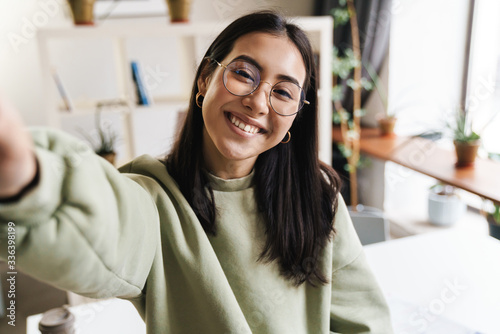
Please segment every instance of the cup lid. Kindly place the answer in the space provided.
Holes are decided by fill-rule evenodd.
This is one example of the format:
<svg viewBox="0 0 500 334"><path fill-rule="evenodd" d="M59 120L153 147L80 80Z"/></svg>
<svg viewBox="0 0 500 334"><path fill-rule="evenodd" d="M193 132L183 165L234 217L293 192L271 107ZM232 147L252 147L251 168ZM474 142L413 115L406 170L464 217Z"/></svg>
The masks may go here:
<svg viewBox="0 0 500 334"><path fill-rule="evenodd" d="M49 331L60 330L68 328L74 325L75 318L74 316L66 306L64 307L56 308L46 311L43 315L41 320L39 324L39 331Z"/></svg>

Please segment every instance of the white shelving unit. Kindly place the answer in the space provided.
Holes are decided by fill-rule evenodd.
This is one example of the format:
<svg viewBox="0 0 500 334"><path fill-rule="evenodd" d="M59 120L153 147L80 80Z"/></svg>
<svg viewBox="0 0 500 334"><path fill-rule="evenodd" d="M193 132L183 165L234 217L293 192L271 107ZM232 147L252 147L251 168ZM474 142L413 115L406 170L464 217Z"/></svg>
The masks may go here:
<svg viewBox="0 0 500 334"><path fill-rule="evenodd" d="M147 125L141 129L140 122L154 124L157 117L163 116L167 109L180 108L183 104L187 106L196 67L210 43L230 22L196 22L185 24L171 24L160 21L139 21L123 20L115 21L109 20L98 26L88 27L65 26L40 29L38 33L38 41L45 99L43 110L47 126L64 129L64 123L85 116L93 115L97 101L92 101L86 105L75 104L75 110L70 112L59 109L61 99L52 76L52 69L58 66L53 50L55 41L99 41L112 47L112 62L116 84L117 98L125 99L130 102L131 109L122 111L124 130L123 136L125 147L125 152L119 161L126 161L142 153L154 154L156 152L147 152L149 129ZM168 96L155 97L156 103L150 107L135 106L135 94L131 79L130 58L126 42L132 39L153 39L156 38L174 38L176 42L171 51L180 52L179 62L175 66L182 74L177 83L178 93ZM331 17L298 17L291 19L306 31L309 36L314 49L320 56L320 78L318 96L319 109L320 149L320 159L330 164L332 143L331 138L331 130L332 108L330 96L331 86L331 60L333 21ZM75 59L74 66L79 66L81 59ZM144 149L138 149L139 145Z"/></svg>

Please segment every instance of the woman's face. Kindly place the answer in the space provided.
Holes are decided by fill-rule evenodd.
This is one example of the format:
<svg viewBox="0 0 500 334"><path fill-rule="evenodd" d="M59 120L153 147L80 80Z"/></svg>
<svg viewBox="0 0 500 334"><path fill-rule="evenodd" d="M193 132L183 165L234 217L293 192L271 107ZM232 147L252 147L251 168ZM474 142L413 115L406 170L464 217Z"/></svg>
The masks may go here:
<svg viewBox="0 0 500 334"><path fill-rule="evenodd" d="M294 80L302 87L306 74L306 70L301 54L295 45L285 36L275 36L264 33L251 33L240 37L235 43L233 49L224 60L219 60L223 65L227 65L237 58L244 57L260 67L260 85L252 94L245 96L235 96L226 89L223 82L224 67L218 66L207 80L198 79L198 89L204 97L202 111L204 121L203 144L203 151L206 168L217 176L226 179L241 177L250 173L259 154L264 152L277 145L288 145L279 143L285 138L296 116L281 116L274 111L269 102L270 87L284 78Z"/></svg>

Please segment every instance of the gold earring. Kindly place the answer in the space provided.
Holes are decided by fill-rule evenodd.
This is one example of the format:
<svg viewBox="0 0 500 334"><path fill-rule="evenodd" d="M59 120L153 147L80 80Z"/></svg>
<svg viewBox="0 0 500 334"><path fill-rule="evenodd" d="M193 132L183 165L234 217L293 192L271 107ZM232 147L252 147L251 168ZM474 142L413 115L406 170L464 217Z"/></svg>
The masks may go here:
<svg viewBox="0 0 500 334"><path fill-rule="evenodd" d="M203 99L203 95L201 95L201 92L199 92L196 94L195 101L196 104L201 110L203 101L202 99L200 103L199 98L202 97Z"/></svg>
<svg viewBox="0 0 500 334"><path fill-rule="evenodd" d="M285 141L281 141L281 143L285 144L289 142L291 139L291 135L290 131L287 132L288 136L288 139Z"/></svg>

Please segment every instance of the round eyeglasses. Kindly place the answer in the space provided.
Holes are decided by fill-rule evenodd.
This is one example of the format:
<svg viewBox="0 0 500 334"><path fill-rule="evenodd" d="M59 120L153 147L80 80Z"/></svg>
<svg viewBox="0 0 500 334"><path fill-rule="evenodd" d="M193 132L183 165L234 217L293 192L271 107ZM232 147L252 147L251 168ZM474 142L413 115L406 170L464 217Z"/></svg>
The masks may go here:
<svg viewBox="0 0 500 334"><path fill-rule="evenodd" d="M223 83L228 92L236 96L246 96L251 94L258 89L261 82L261 77L259 69L254 65L244 60L235 60L226 65L219 63L217 60L213 59L219 66L224 68L223 77ZM269 97L269 102L273 110L278 114L284 116L291 116L296 114L302 108L304 104L311 104L305 98L305 94L302 88L295 83L290 81L281 81L272 85Z"/></svg>

